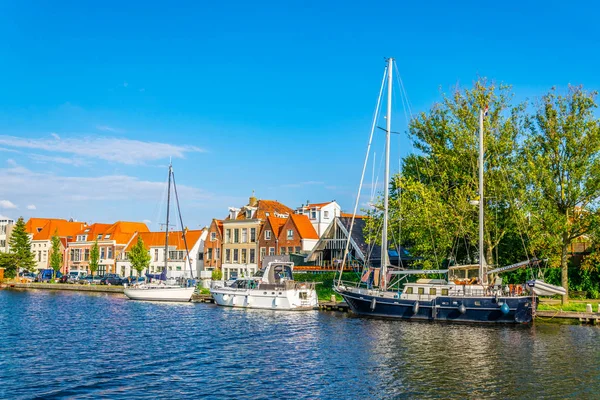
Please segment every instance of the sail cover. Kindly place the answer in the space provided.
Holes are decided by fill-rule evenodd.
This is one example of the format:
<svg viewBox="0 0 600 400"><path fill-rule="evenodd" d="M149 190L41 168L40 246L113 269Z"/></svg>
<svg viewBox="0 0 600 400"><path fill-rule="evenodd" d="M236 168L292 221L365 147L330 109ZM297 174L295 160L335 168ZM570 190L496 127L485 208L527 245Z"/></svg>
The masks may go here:
<svg viewBox="0 0 600 400"><path fill-rule="evenodd" d="M146 276L150 279L155 279L163 281L166 281L167 277L166 276L166 268L163 268L163 271L159 274L151 274L147 273Z"/></svg>

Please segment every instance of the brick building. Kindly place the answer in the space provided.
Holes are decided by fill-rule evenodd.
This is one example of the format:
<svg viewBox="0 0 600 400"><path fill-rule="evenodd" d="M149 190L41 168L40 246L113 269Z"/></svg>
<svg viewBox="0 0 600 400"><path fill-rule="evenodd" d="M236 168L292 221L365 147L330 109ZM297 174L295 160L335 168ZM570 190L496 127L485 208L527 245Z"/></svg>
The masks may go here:
<svg viewBox="0 0 600 400"><path fill-rule="evenodd" d="M213 219L208 229L208 234L204 244L204 264L203 266L205 270L212 270L221 268L222 264L221 257L221 252L223 240L223 221L221 220Z"/></svg>

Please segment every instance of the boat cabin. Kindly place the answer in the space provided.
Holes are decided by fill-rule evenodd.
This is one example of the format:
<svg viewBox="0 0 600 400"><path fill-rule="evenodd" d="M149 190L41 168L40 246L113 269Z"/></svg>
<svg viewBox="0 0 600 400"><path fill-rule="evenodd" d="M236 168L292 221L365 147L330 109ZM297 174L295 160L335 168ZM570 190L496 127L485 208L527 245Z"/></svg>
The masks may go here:
<svg viewBox="0 0 600 400"><path fill-rule="evenodd" d="M270 284L280 284L286 281L293 281L293 270L294 262L269 262L267 266L264 270L259 271L259 273L262 272L261 276L261 283Z"/></svg>

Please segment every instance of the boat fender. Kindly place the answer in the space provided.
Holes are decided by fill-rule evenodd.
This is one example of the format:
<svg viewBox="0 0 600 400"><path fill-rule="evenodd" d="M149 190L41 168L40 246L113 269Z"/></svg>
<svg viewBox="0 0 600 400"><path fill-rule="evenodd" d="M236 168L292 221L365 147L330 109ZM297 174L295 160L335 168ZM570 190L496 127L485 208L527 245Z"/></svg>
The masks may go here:
<svg viewBox="0 0 600 400"><path fill-rule="evenodd" d="M507 303L503 303L501 307L500 308L503 314L506 315L510 312L510 309Z"/></svg>
<svg viewBox="0 0 600 400"><path fill-rule="evenodd" d="M372 312L373 310L374 312L376 305L376 298L374 297L371 302L370 308Z"/></svg>
<svg viewBox="0 0 600 400"><path fill-rule="evenodd" d="M461 304L458 309L458 310L461 314L465 314L466 312L466 306L465 308L464 304Z"/></svg>
<svg viewBox="0 0 600 400"><path fill-rule="evenodd" d="M419 303L418 301L413 305L412 312L413 310L413 314L417 314L419 310Z"/></svg>

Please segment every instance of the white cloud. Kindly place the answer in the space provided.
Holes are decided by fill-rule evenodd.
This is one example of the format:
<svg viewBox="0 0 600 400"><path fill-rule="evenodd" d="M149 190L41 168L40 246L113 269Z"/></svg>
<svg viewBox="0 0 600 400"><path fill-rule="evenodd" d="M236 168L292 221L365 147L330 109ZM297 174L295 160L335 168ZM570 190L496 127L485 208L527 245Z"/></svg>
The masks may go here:
<svg viewBox="0 0 600 400"><path fill-rule="evenodd" d="M15 204L8 200L0 200L0 208L7 209L16 209L17 207Z"/></svg>
<svg viewBox="0 0 600 400"><path fill-rule="evenodd" d="M60 140L60 136L56 133L51 133L51 136L55 138L56 140Z"/></svg>
<svg viewBox="0 0 600 400"><path fill-rule="evenodd" d="M325 182L315 181L304 181L306 182L302 182L286 184L281 185L281 187L294 188L295 188L312 185L323 185L324 183Z"/></svg>
<svg viewBox="0 0 600 400"><path fill-rule="evenodd" d="M37 209L35 205L31 204L29 206L28 204L26 208L29 210L35 210Z"/></svg>
<svg viewBox="0 0 600 400"><path fill-rule="evenodd" d="M121 129L120 129L105 125L99 125L95 128L101 131L117 133L122 133L125 131Z"/></svg>
<svg viewBox="0 0 600 400"><path fill-rule="evenodd" d="M151 224L152 221L148 219L145 219L141 222L144 222L146 224Z"/></svg>
<svg viewBox="0 0 600 400"><path fill-rule="evenodd" d="M6 161L9 166L13 166L13 167L18 165L14 159L7 159L7 161Z"/></svg>
<svg viewBox="0 0 600 400"><path fill-rule="evenodd" d="M11 147L42 150L57 153L73 154L88 158L93 158L130 165L139 164L170 157L179 158L185 158L185 153L198 152L205 151L197 146L179 145L174 145L166 143L138 141L121 138L99 137L93 137L65 138L60 140L52 139L30 139L4 135L0 135L0 144Z"/></svg>
<svg viewBox="0 0 600 400"><path fill-rule="evenodd" d="M63 157L58 157L48 156L37 154L30 154L29 157L33 160L39 163L55 163L71 165L76 166L81 166L90 164L83 159L76 157L71 158Z"/></svg>
<svg viewBox="0 0 600 400"><path fill-rule="evenodd" d="M18 150L11 149L0 147L0 151L5 152L20 153Z"/></svg>

